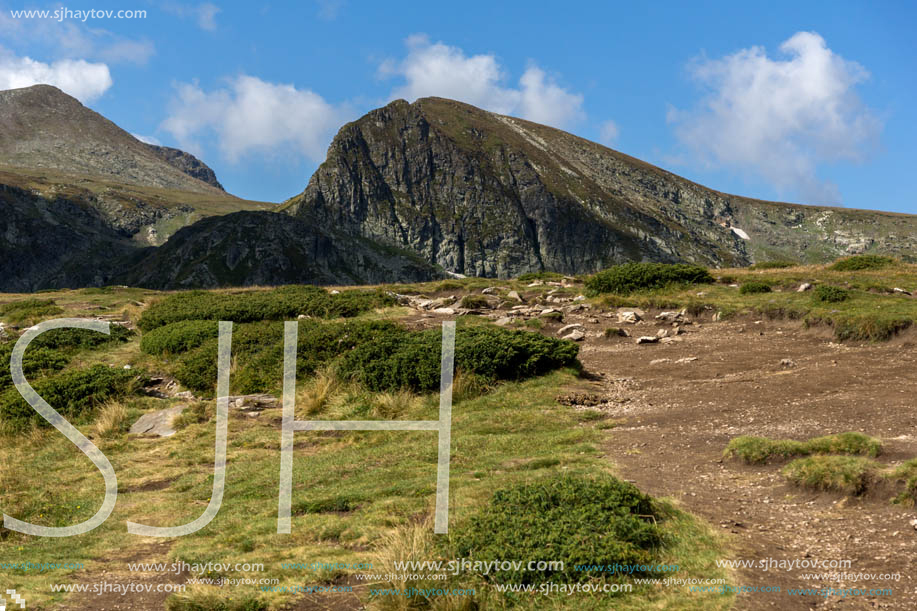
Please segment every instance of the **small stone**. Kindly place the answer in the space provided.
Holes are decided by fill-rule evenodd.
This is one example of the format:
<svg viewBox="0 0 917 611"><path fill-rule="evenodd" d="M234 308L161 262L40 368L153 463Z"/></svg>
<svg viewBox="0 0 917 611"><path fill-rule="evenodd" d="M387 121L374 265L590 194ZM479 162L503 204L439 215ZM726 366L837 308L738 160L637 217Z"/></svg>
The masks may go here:
<svg viewBox="0 0 917 611"><path fill-rule="evenodd" d="M585 333L581 330L575 329L568 334L561 338L565 340L577 341L581 341L585 339Z"/></svg>
<svg viewBox="0 0 917 611"><path fill-rule="evenodd" d="M699 357L693 356L689 357L686 357L680 358L675 361L676 363L681 364L697 361Z"/></svg>
<svg viewBox="0 0 917 611"><path fill-rule="evenodd" d="M910 296L912 295L912 293L904 289L903 289L897 287L893 288L894 293L902 294Z"/></svg>
<svg viewBox="0 0 917 611"><path fill-rule="evenodd" d="M438 314L447 315L455 315L456 312L455 309L448 307L441 307L433 309L433 312Z"/></svg>
<svg viewBox="0 0 917 611"><path fill-rule="evenodd" d="M637 339L636 343L641 344L658 343L660 339L659 337L651 336L642 336Z"/></svg>
<svg viewBox="0 0 917 611"><path fill-rule="evenodd" d="M525 301L524 300L517 291L514 290L507 293L507 298L521 302Z"/></svg>
<svg viewBox="0 0 917 611"><path fill-rule="evenodd" d="M331 295L336 295L340 294L340 291L335 289L332 289L330 292Z"/></svg>
<svg viewBox="0 0 917 611"><path fill-rule="evenodd" d="M813 287L811 283L803 283L797 288L796 292L804 292L809 290Z"/></svg>
<svg viewBox="0 0 917 611"><path fill-rule="evenodd" d="M513 320L511 317L503 317L495 321L495 324L499 326L505 326L511 324Z"/></svg>
<svg viewBox="0 0 917 611"><path fill-rule="evenodd" d="M487 295L495 295L497 291L496 292L496 287L487 287L481 291L482 294Z"/></svg>
<svg viewBox="0 0 917 611"><path fill-rule="evenodd" d="M540 280L536 280L526 286L530 287L529 288L535 287L542 286L546 283Z"/></svg>
<svg viewBox="0 0 917 611"><path fill-rule="evenodd" d="M586 300L586 297L583 295L579 295L574 298L573 299L574 302L578 302Z"/></svg>
<svg viewBox="0 0 917 611"><path fill-rule="evenodd" d="M132 369L131 365L125 365L124 364L123 369L127 370L131 370Z"/></svg>
<svg viewBox="0 0 917 611"><path fill-rule="evenodd" d="M792 360L788 358L787 358L780 360L780 366L784 368L792 368L796 366L796 363Z"/></svg>

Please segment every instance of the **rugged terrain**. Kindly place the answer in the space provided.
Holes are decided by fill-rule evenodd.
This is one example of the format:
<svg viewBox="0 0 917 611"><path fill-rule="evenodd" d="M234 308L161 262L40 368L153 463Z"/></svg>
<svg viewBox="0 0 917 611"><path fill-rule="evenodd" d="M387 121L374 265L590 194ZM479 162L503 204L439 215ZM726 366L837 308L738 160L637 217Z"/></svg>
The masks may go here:
<svg viewBox="0 0 917 611"><path fill-rule="evenodd" d="M459 328L516 328L577 342L582 372L561 371L525 381L507 381L475 393L457 383L453 413L452 506L455 526L509 481L533 481L608 470L697 517L671 525L664 561L680 564L679 572L661 577L707 580L732 591L693 591L689 585L643 585L627 596L604 598L583 594L494 598L494 584L473 575L382 584L475 587L478 608L823 610L913 608L917 543L913 494L892 504L905 488L904 479L873 474L864 490L851 494L794 484L781 473L790 458L749 465L722 453L730 441L741 435L800 440L855 430L881 441L877 463L888 473L917 456L911 408L914 330L906 328L882 342L839 341L844 316L878 328L887 312L912 324L917 317L917 267L907 264L855 271L809 266L767 270L728 269L715 272L717 283L585 298L581 281L556 275L501 281L467 279L383 287L395 294L398 305L361 314L364 320L397 321L412 330L437 329L443 321L459 319ZM275 535L280 410L279 394L230 402L228 488L216 523L194 535L169 541L124 537L124 519L166 524L201 513L212 483L213 401L182 389L170 376L178 355L155 358L142 352L134 335L122 343L79 353L73 368L98 363L144 371L156 378L147 395L107 403L79 426L113 459L121 493L113 518L90 535L49 546L36 539L8 533L0 537L4 558L49 562L83 561L83 569L3 573L6 581L28 595L30 608L49 609L245 609L391 609L399 603L368 592L379 584L358 577L394 560L434 560L439 552L428 540L435 458L433 439L416 432L297 432L294 452L297 507L292 536ZM90 515L101 497L101 477L85 475L86 459L51 431L9 437L0 452L19 459L2 462L0 496L6 510L62 523ZM428 419L436 415L436 394L370 393L324 371L298 379L298 419ZM185 594L52 593L49 584L186 584L198 576L153 569L129 570L129 562L264 562L264 571L222 573L224 578L277 578L281 587L336 586L347 590L322 593L266 590L256 585L193 584ZM167 295L127 288L46 293L63 311L50 316L97 317L135 330L139 316ZM183 411L171 436L128 434L130 425L165 408ZM845 569L761 568L765 562L851 561ZM374 569L295 570L287 562L374 563ZM846 287L848 298L826 304L816 298L818 286ZM46 312L6 326L6 344ZM0 297L0 309L30 298L29 294ZM241 355L231 374L235 385L248 366ZM770 293L742 292L741 285L768 284ZM437 602L462 608L473 600L452 597ZM114 406L122 405L120 420L105 420ZM742 561L748 566L722 567L716 561ZM236 335L243 353L251 337Z"/></svg>
<svg viewBox="0 0 917 611"><path fill-rule="evenodd" d="M441 272L410 253L300 219L274 214L273 204L243 200L225 192L212 169L194 156L177 149L146 144L53 86L42 85L0 92L0 206L3 212L0 233L0 291L33 291L42 289L128 283L159 288L181 288L304 282L318 284L414 281L439 277ZM243 211L249 213L222 222L208 219ZM167 240L183 227L190 227L174 243ZM154 248L168 244L161 252Z"/></svg>
<svg viewBox="0 0 917 611"><path fill-rule="evenodd" d="M806 262L830 261L840 255L869 251L908 257L917 256L917 218L907 215L767 202L721 193L569 133L516 118L498 115L452 100L425 98L411 104L399 99L342 128L305 191L285 204L288 213L315 215L320 221L412 250L449 271L478 276L507 277L545 269L565 273L587 273L628 260L687 261L718 267L745 265L774 257Z"/></svg>

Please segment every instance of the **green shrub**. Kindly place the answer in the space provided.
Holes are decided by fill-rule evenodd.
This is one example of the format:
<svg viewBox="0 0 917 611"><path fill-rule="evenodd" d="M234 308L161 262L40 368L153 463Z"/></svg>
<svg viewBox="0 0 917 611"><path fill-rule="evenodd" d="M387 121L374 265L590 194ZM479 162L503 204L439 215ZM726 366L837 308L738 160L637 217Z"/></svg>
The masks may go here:
<svg viewBox="0 0 917 611"><path fill-rule="evenodd" d="M126 342L133 336L134 332L120 325L111 324L109 328L109 335L88 329L66 328L52 329L41 334L30 342L29 349L35 348L62 349L77 350L98 348L109 344Z"/></svg>
<svg viewBox="0 0 917 611"><path fill-rule="evenodd" d="M785 260L775 260L773 261L765 261L753 264L747 269L752 270L757 270L780 269L792 267L799 265L799 263Z"/></svg>
<svg viewBox="0 0 917 611"><path fill-rule="evenodd" d="M576 565L610 564L635 565L652 564L663 539L655 521L666 518L653 500L631 484L605 475L593 479L577 476L547 479L534 483L522 484L496 491L491 501L459 528L454 529L448 543L456 557L470 557L477 561L503 560L528 562L548 559L564 562L563 570L504 571L492 572L484 578L499 583L529 584L551 581L580 582L595 578L594 574L576 570Z"/></svg>
<svg viewBox="0 0 917 611"><path fill-rule="evenodd" d="M56 315L62 313L63 309L56 305L55 301L51 299L31 299L12 302L0 306L0 315L9 321L15 323L37 318Z"/></svg>
<svg viewBox="0 0 917 611"><path fill-rule="evenodd" d="M34 376L48 374L64 369L70 361L74 353L83 349L93 349L113 343L127 341L134 333L120 326L112 325L108 335L85 329L54 329L43 333L31 341L23 357L23 371L29 381L34 381ZM10 369L11 356L15 343L0 344L0 393L13 386Z"/></svg>
<svg viewBox="0 0 917 611"><path fill-rule="evenodd" d="M490 303L487 298L479 295L472 295L465 295L461 300L460 305L462 308L473 309L486 309L490 307Z"/></svg>
<svg viewBox="0 0 917 611"><path fill-rule="evenodd" d="M218 336L218 322L213 320L183 320L158 327L144 334L141 340L141 351L147 354L160 355L184 353L201 345L207 340Z"/></svg>
<svg viewBox="0 0 917 611"><path fill-rule="evenodd" d="M597 273L586 281L586 289L592 296L604 293L629 294L639 290L663 288L670 285L684 285L706 283L711 283L715 280L706 269L695 265L683 264L641 263L627 263L621 265L617 265Z"/></svg>
<svg viewBox="0 0 917 611"><path fill-rule="evenodd" d="M837 303L847 300L850 296L849 292L843 288L826 285L819 285L815 287L813 295L814 299L821 302L830 303Z"/></svg>
<svg viewBox="0 0 917 611"><path fill-rule="evenodd" d="M828 268L835 271L855 271L875 269L882 269L897 262L891 257L876 255L856 255L854 256L838 260Z"/></svg>
<svg viewBox="0 0 917 611"><path fill-rule="evenodd" d="M577 365L578 346L573 342L546 337L536 333L481 326L459 329L456 334L455 347L455 368L481 377L487 382L523 379L543 374L558 368ZM421 392L438 390L440 383L441 331L436 329L411 333L393 333L372 342L362 343L346 354L342 362L342 373L353 375L371 390L393 390L402 388Z"/></svg>
<svg viewBox="0 0 917 611"><path fill-rule="evenodd" d="M794 460L782 469L783 475L790 481L800 486L820 490L834 491L854 495L859 495L865 492L877 469L877 463L869 459L857 457L843 456L831 456L819 455Z"/></svg>
<svg viewBox="0 0 917 611"><path fill-rule="evenodd" d="M772 290L770 285L764 282L758 281L750 281L742 284L740 288L740 294L753 294L768 293Z"/></svg>
<svg viewBox="0 0 917 611"><path fill-rule="evenodd" d="M395 298L380 291L350 290L333 295L321 288L310 286L287 286L269 291L249 291L238 293L191 291L173 295L146 308L137 324L144 332L172 323L185 320L220 320L241 323L268 320L285 320L294 319L301 314L325 318L352 317L375 308L389 306L395 303Z"/></svg>
<svg viewBox="0 0 917 611"><path fill-rule="evenodd" d="M96 365L86 369L69 371L39 380L32 384L35 391L52 407L65 417L81 419L98 406L111 399L119 398L131 393L136 388L138 372L100 365ZM5 432L23 431L34 425L43 426L50 426L21 396L16 388L9 388L0 395L0 424Z"/></svg>
<svg viewBox="0 0 917 611"><path fill-rule="evenodd" d="M271 391L281 383L283 364L283 324L272 321L234 325L232 344L232 354L236 364L236 370L230 381L235 392L245 394ZM407 330L391 322L377 321L322 322L314 320L302 320L298 325L297 374L300 379L313 373L321 366L360 344L380 341L385 337L408 334ZM188 388L211 395L216 387L218 338L214 337L204 341L201 345L178 357L178 364L173 373L178 381Z"/></svg>

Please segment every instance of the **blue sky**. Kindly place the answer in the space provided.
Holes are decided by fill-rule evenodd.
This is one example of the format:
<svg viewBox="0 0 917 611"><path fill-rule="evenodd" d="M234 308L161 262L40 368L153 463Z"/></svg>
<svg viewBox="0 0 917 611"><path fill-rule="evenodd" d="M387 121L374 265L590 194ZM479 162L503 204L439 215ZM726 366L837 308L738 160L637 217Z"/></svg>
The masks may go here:
<svg viewBox="0 0 917 611"><path fill-rule="evenodd" d="M747 3L545 3L541 7L530 2L378 3L332 0L264 4L155 2L24 3L0 1L0 88L51 81L136 135L190 150L212 166L227 190L247 198L278 202L303 190L339 125L397 97L441 95L558 126L722 191L768 199L917 213L915 158L917 135L917 49L912 30L917 21L917 5L909 2L773 2L754 7ZM146 18L28 19L11 15L20 9L59 10L146 10Z"/></svg>

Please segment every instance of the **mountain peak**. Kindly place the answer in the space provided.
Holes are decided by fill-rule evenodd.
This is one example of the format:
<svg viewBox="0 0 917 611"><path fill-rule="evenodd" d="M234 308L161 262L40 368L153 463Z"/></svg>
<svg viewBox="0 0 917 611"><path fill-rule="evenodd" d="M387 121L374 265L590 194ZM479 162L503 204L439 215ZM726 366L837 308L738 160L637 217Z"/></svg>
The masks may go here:
<svg viewBox="0 0 917 611"><path fill-rule="evenodd" d="M96 176L128 184L203 192L221 188L210 168L185 152L180 155L142 143L127 132L55 86L41 84L18 89L0 91L0 165L26 169L51 169L70 174Z"/></svg>

